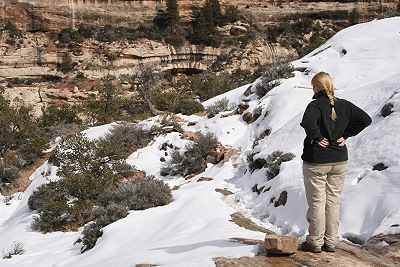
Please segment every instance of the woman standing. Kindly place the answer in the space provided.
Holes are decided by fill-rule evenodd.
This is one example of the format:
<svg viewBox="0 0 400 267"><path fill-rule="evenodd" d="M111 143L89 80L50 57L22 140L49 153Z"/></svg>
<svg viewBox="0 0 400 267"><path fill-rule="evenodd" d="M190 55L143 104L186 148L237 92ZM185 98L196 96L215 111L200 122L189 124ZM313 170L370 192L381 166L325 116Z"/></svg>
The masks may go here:
<svg viewBox="0 0 400 267"><path fill-rule="evenodd" d="M309 206L307 217L309 224L308 234L305 241L301 246L302 250L317 253L321 252L321 248L328 252L335 252L335 247L338 241L340 197L347 169L348 154L346 144L346 139L359 133L371 123L371 119L369 115L349 101L334 97L334 89L332 79L328 73L320 72L313 77L311 81L314 93L313 100L307 107L300 125L305 129L306 134L302 156L304 181L307 201Z"/></svg>

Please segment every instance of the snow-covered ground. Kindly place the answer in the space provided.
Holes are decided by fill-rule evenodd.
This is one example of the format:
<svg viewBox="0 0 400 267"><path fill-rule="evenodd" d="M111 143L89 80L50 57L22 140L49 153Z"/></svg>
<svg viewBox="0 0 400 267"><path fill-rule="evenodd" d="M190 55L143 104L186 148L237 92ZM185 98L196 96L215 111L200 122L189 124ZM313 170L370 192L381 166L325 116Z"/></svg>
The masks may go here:
<svg viewBox="0 0 400 267"><path fill-rule="evenodd" d="M34 231L29 227L36 212L28 210L27 201L32 191L56 175L54 167L46 163L31 176L32 183L26 191L15 194L12 199L0 195L0 251L8 251L16 241L24 243L25 253L8 259L0 259L0 267L101 266L126 267L146 263L162 266L214 266L213 258L218 256L231 257L251 256L257 253L258 247L228 241L231 237L263 239L264 234L247 230L230 222L230 214L240 211L256 223L280 233L304 238L307 230L305 215L307 208L302 180L301 161L302 144L305 134L299 124L306 106L311 100L313 90L303 89L310 86L311 77L321 71L329 72L333 78L337 96L351 101L365 110L373 119L372 124L357 136L348 139L349 166L342 198L340 232L341 236L364 241L376 234L400 234L400 146L398 142L400 95L400 18L396 17L353 26L338 33L322 46L303 58L293 62L294 67L307 68L307 72L295 72L295 77L286 80L260 100L254 94L245 98L243 92L251 85L247 85L202 103L206 106L226 96L231 102L240 103L243 98L250 99L250 111L262 106L263 114L250 126L238 114L223 118L219 115L211 119L195 116L181 116L187 120L198 122L195 126L184 126L187 131L213 131L223 145L236 148L241 152L228 162L208 166L205 172L187 181L182 178L164 178L159 175L160 158L165 152L159 150L160 145L167 141L182 149L186 143L176 132L159 137L151 145L132 154L128 159L129 163L165 181L172 186L181 185L180 189L173 191L174 201L169 205L141 211L131 211L126 218L105 227L104 234L93 249L83 254L80 253L81 244L75 244L81 232L58 232L43 234ZM263 158L277 150L294 153L296 157L291 161L283 163L279 175L270 181L266 179L266 168L250 173L246 159L249 154L255 154L254 158ZM87 137L96 138L104 134L112 124L86 130ZM278 199L283 190L288 193L286 205L275 207L270 198ZM388 103L394 104L393 113L385 118L380 115L381 108ZM224 198L215 188L226 188L235 194ZM254 184L271 190L258 194L252 190ZM381 162L389 168L382 171L373 171L373 166ZM254 142L268 128L272 133L255 144ZM212 177L212 181L196 182L201 177ZM256 80L251 86L255 90Z"/></svg>

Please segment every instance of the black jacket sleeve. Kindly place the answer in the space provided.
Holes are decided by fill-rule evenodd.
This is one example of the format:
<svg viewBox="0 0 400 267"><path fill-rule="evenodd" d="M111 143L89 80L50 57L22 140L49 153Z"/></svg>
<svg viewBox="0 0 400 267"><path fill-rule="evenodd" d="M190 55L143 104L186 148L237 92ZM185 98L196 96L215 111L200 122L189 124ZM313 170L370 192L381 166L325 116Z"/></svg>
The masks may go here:
<svg viewBox="0 0 400 267"><path fill-rule="evenodd" d="M305 130L307 136L310 140L319 141L323 140L325 138L324 137L321 132L320 127L320 115L321 113L319 109L315 103L311 102L307 107L305 111L303 116L302 121L300 124Z"/></svg>
<svg viewBox="0 0 400 267"><path fill-rule="evenodd" d="M349 101L350 107L350 118L348 126L345 128L343 136L346 140L349 137L355 136L368 126L371 124L372 120L370 116L364 111L355 105L350 102Z"/></svg>

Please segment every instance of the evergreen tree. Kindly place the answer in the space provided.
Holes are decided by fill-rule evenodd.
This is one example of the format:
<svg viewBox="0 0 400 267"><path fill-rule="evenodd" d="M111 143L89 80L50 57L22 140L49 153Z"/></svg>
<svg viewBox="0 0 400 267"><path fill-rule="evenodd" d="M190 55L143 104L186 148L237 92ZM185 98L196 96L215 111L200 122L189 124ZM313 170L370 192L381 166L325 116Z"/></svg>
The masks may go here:
<svg viewBox="0 0 400 267"><path fill-rule="evenodd" d="M137 90L140 96L146 104L150 112L154 115L159 115L160 111L156 109L152 101L152 98L159 88L160 80L162 77L160 73L156 71L153 67L144 65L140 63L138 72L136 72L129 76L130 82L133 88Z"/></svg>
<svg viewBox="0 0 400 267"><path fill-rule="evenodd" d="M193 23L193 28L194 32L192 41L196 44L199 44L212 45L213 41L213 34L215 30L216 25L214 23L212 6L210 1L206 0L206 1L200 12L198 16Z"/></svg>
<svg viewBox="0 0 400 267"><path fill-rule="evenodd" d="M166 2L167 8L166 10L170 19L172 24L175 24L179 22L180 18L178 7L177 0L167 0Z"/></svg>
<svg viewBox="0 0 400 267"><path fill-rule="evenodd" d="M212 12L213 22L215 26L219 26L221 25L223 20L223 16L221 11L221 7L219 1L217 0L210 0L210 3Z"/></svg>
<svg viewBox="0 0 400 267"><path fill-rule="evenodd" d="M156 16L153 20L153 22L159 29L164 30L168 28L169 27L171 27L171 31L179 22L180 18L178 7L177 0L167 0L166 6L166 11L164 10L158 10Z"/></svg>
<svg viewBox="0 0 400 267"><path fill-rule="evenodd" d="M108 75L102 79L102 82L95 87L98 91L98 95L96 99L93 99L87 102L86 106L86 110L93 119L95 121L100 124L104 124L119 119L122 115L121 103L122 103L119 91L114 84L115 76Z"/></svg>
<svg viewBox="0 0 400 267"><path fill-rule="evenodd" d="M47 140L43 131L39 128L36 120L32 115L32 108L26 105L21 101L17 102L12 106L8 100L2 96L4 91L0 89L0 147L0 157L3 157L6 152L10 150L18 151L19 157L25 162L20 162L20 164L31 164L38 156L42 155L42 151L47 148Z"/></svg>
<svg viewBox="0 0 400 267"><path fill-rule="evenodd" d="M232 23L237 21L240 20L240 16L239 11L237 6L229 5L225 10L224 20L229 23Z"/></svg>

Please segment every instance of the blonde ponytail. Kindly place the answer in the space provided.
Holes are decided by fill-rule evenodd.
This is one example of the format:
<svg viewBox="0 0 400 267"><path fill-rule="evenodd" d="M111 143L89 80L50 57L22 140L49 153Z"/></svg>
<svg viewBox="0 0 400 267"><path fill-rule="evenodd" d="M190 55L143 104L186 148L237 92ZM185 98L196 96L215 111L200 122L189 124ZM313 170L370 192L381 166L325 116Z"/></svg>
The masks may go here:
<svg viewBox="0 0 400 267"><path fill-rule="evenodd" d="M333 92L332 92L328 90L326 90L326 92L330 101L331 111L331 120L335 121L337 117L336 112L334 108L334 99Z"/></svg>
<svg viewBox="0 0 400 267"><path fill-rule="evenodd" d="M335 121L337 119L337 115L335 110L334 107L335 102L334 91L333 82L329 74L325 72L319 72L312 78L311 83L313 86L313 88L315 88L319 91L325 91L329 99L331 108L331 120Z"/></svg>

